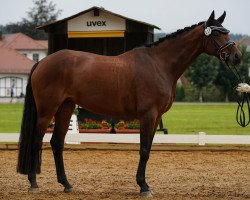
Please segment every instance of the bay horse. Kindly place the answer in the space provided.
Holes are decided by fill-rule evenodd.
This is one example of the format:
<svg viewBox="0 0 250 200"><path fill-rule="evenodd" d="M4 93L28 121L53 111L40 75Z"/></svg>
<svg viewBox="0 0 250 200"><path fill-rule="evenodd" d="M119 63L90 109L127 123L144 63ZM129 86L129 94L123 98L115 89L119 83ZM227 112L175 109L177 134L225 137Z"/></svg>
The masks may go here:
<svg viewBox="0 0 250 200"><path fill-rule="evenodd" d="M38 189L36 174L40 173L42 141L51 118L55 115L55 128L50 142L52 147L55 163L58 182L62 184L65 192L69 192L73 189L66 177L62 152L64 147L64 141L68 128L71 116L76 104L93 113L111 116L129 116L140 120L140 156L136 179L137 183L140 187L140 195L145 196L151 196L151 190L145 179L146 166L155 132L162 115L169 110L175 97L175 93L177 81L187 68L202 52L214 56L233 65L239 64L241 60L241 53L234 43L229 40L228 30L222 26L226 13L225 11L217 20L213 11L207 21L188 27L168 35L159 41L143 47L136 48L117 56L105 56L70 50L61 50L50 55L43 59L32 68L27 85L19 144L19 150L17 172L28 175L30 185L29 192Z"/></svg>

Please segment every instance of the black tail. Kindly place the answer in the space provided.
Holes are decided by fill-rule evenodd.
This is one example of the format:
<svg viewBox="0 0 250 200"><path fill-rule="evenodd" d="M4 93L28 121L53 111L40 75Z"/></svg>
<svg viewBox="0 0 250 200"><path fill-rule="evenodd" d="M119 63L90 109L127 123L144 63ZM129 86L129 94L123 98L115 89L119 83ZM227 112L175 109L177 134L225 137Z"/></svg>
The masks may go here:
<svg viewBox="0 0 250 200"><path fill-rule="evenodd" d="M30 73L28 83L26 87L26 93L24 105L23 116L22 120L21 131L19 141L19 151L17 168L17 172L21 173L22 174L26 174L30 173L32 169L31 170L32 163L36 162L35 161L33 155L34 143L36 132L37 112L34 98L31 83L31 78L32 74L36 67L37 67L38 63L36 63L33 67ZM37 168L36 173L40 173L40 165L39 163Z"/></svg>

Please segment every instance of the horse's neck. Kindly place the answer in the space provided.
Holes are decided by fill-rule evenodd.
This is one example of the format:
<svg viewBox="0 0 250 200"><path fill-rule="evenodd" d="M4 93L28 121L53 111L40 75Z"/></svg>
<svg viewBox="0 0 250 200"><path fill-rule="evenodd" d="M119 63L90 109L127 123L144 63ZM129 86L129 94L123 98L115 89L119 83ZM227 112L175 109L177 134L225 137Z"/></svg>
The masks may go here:
<svg viewBox="0 0 250 200"><path fill-rule="evenodd" d="M193 29L176 36L175 38L166 39L165 41L156 46L152 47L152 52L158 61L158 66L167 74L171 73L174 77L176 82L184 72L191 64L203 51L203 28L200 26L198 26Z"/></svg>

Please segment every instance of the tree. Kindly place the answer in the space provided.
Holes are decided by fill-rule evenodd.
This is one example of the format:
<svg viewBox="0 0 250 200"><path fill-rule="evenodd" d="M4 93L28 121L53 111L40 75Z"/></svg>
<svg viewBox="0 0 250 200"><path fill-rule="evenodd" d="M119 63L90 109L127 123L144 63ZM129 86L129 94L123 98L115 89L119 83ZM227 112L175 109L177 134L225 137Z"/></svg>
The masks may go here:
<svg viewBox="0 0 250 200"><path fill-rule="evenodd" d="M32 8L27 12L28 18L23 18L21 22L6 24L6 29L8 33L12 33L21 32L35 39L47 39L47 35L44 31L36 29L36 27L41 25L55 21L58 17L61 14L62 10L56 10L56 4L52 3L53 2L48 2L48 0L33 0L34 6L33 8Z"/></svg>
<svg viewBox="0 0 250 200"><path fill-rule="evenodd" d="M229 69L228 68L224 62L218 61L217 64L219 67L217 76L214 82L215 85L222 91L225 101L228 101L233 100L234 87L237 86L238 82L238 80L232 71ZM236 68L240 76L243 80L244 82L248 82L249 84L249 77L250 57L250 53L246 51L246 47L242 46L238 46L238 47L242 53L242 60L240 64L241 65L236 66Z"/></svg>
<svg viewBox="0 0 250 200"><path fill-rule="evenodd" d="M6 29L5 26L1 25L0 26L0 30L1 34L5 34L6 33Z"/></svg>
<svg viewBox="0 0 250 200"><path fill-rule="evenodd" d="M19 22L15 22L17 23L10 23L5 26L6 33L16 33L21 32L27 35L32 36L32 32L34 32L33 27L32 29L28 23Z"/></svg>
<svg viewBox="0 0 250 200"><path fill-rule="evenodd" d="M215 58L211 58L211 57L205 54L201 54L189 68L187 71L186 75L188 79L191 83L193 85L198 89L199 93L199 99L201 103L203 100L203 88L208 86L212 84L216 77L218 72L217 71L217 65L215 65Z"/></svg>
<svg viewBox="0 0 250 200"><path fill-rule="evenodd" d="M230 33L230 39L233 41L238 41L245 37L246 37L246 35L238 34Z"/></svg>
<svg viewBox="0 0 250 200"><path fill-rule="evenodd" d="M43 24L55 21L60 15L62 11L63 10L56 10L56 5L53 3L46 0L33 0L34 6L34 7L30 9L31 10L27 12L29 20L28 18L27 20L28 22L37 26L43 25Z"/></svg>

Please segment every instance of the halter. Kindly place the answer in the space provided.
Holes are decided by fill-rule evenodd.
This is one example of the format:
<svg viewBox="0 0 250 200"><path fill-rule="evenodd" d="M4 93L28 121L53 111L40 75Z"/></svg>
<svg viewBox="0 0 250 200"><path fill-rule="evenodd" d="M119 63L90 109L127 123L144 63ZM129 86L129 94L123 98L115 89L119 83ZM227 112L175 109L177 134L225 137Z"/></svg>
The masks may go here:
<svg viewBox="0 0 250 200"><path fill-rule="evenodd" d="M226 62L229 56L227 52L224 51L224 50L233 45L235 45L235 42L229 40L228 42L221 46L219 44L215 39L212 34L213 31L217 31L224 34L228 34L230 31L227 29L223 27L213 26L207 26L207 25L206 21L204 25L205 27L205 31L204 29L205 36L210 37L213 43L213 44L217 50L217 54L220 59L221 60Z"/></svg>
<svg viewBox="0 0 250 200"><path fill-rule="evenodd" d="M229 69L231 70L236 77L239 83L242 83L243 81L235 66L230 67L228 63L228 59L229 57L228 53L224 51L226 49L230 47L236 43L230 40L225 44L221 46L219 44L215 39L212 34L213 31L217 31L224 34L228 34L230 31L223 27L211 26L207 26L207 22L206 21L204 25L205 29L204 32L205 36L211 38L212 41L217 51L217 55L221 61L224 61ZM244 92L241 96L237 97L237 101L238 105L236 113L236 120L239 125L243 127L245 127L250 124L250 101L247 93ZM246 102L247 112L246 111L245 113L244 106ZM248 115L249 117L246 116Z"/></svg>

